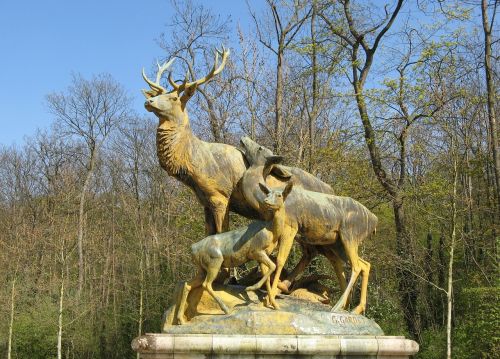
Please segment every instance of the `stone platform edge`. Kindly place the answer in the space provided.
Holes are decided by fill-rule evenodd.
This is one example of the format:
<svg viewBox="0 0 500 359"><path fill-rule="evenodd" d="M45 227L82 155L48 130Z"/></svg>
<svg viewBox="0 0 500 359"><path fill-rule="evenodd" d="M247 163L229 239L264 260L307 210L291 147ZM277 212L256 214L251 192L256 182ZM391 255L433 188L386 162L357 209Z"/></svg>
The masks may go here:
<svg viewBox="0 0 500 359"><path fill-rule="evenodd" d="M355 355L383 357L406 357L418 353L419 345L415 341L399 336L360 336L310 335L221 335L209 334L158 334L148 334L135 338L132 342L132 349L141 354L163 354L182 353L217 354L235 354L290 355L351 356Z"/></svg>

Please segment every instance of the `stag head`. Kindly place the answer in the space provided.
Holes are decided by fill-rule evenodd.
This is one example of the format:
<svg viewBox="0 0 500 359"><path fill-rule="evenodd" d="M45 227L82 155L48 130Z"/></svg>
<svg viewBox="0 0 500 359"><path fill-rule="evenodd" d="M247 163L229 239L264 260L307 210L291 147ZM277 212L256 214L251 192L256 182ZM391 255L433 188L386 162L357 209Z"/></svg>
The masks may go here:
<svg viewBox="0 0 500 359"><path fill-rule="evenodd" d="M147 77L143 68L142 75L144 79L148 84L151 90L142 90L146 98L145 107L147 111L152 112L162 121L174 121L180 123L184 123L188 121L185 109L187 101L192 97L199 85L209 82L212 78L223 70L230 52L222 46L222 51L215 49L215 59L214 64L210 72L204 77L193 82L188 82L188 73L181 84L176 83L172 78L172 72L169 73L168 80L173 89L169 91L164 87L160 83L163 73L170 67L174 60L174 58L162 65L158 64L158 68L155 81L154 82ZM219 56L223 57L219 65Z"/></svg>

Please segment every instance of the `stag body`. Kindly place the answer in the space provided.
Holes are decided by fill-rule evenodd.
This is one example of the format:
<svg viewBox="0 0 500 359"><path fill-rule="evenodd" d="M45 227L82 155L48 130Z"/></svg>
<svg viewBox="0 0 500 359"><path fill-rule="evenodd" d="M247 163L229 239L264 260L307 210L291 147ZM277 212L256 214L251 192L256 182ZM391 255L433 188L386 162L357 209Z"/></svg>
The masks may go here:
<svg viewBox="0 0 500 359"><path fill-rule="evenodd" d="M286 216L284 203L293 186L291 181L283 191L279 190L268 191L262 205L270 216L270 222L256 221L245 227L235 230L209 236L191 246L193 262L198 266L198 275L190 281L185 283L178 299L177 319L180 324L184 324L184 314L188 296L192 288L203 286L219 305L226 314L230 311L220 298L214 292L212 284L222 267L229 268L241 265L255 259L259 263L263 276L255 285L246 288L247 291L259 289L265 282L269 293L271 291L270 276L276 267L269 255L275 248L282 235ZM270 302L274 307L278 307L273 297Z"/></svg>
<svg viewBox="0 0 500 359"><path fill-rule="evenodd" d="M150 86L151 90L143 91L146 97L145 108L156 115L159 119L159 124L157 130L157 153L160 164L168 173L190 187L195 193L200 203L204 206L206 227L209 234L219 233L228 228L228 215L229 209L250 218L259 218L258 213L245 203L237 185L246 168L245 160L242 153L236 148L229 145L217 143L209 143L201 140L192 133L186 108L186 104L196 90L197 86L207 82L223 69L229 52L224 50L221 64L217 68L218 54L213 68L207 76L194 82L185 81L180 85L176 83L169 76L169 81L174 89L169 92L159 84L163 72L171 65L171 61L159 67L156 82L152 82L143 73L143 77Z"/></svg>

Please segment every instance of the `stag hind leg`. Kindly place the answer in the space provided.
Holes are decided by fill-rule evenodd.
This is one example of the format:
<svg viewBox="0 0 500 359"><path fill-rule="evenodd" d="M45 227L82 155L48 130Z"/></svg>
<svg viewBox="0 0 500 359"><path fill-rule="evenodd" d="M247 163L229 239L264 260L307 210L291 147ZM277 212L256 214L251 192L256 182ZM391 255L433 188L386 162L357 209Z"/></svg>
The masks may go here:
<svg viewBox="0 0 500 359"><path fill-rule="evenodd" d="M278 287L282 292L287 293L289 292L291 287L297 276L304 272L305 268L309 265L312 260L317 254L317 252L314 246L306 245L301 243L302 257L292 271L285 280L279 282Z"/></svg>
<svg viewBox="0 0 500 359"><path fill-rule="evenodd" d="M344 293L347 287L347 283L344 268L344 263L340 257L336 254L334 250L326 248L322 253L327 258L334 269L342 293ZM349 303L351 296L348 296L346 306L347 307Z"/></svg>

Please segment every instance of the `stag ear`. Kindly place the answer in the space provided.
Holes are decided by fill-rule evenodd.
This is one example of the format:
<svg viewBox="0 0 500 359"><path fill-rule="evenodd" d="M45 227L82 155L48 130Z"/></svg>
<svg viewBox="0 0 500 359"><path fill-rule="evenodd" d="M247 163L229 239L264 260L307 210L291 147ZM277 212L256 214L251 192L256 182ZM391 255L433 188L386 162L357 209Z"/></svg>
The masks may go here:
<svg viewBox="0 0 500 359"><path fill-rule="evenodd" d="M285 201L287 197L290 193L294 185L294 184L293 180L290 180L287 184L284 190L283 191L282 196L283 194L283 198Z"/></svg>
<svg viewBox="0 0 500 359"><path fill-rule="evenodd" d="M151 98L156 96L156 92L151 90L147 90L143 89L142 92L146 98L147 99Z"/></svg>
<svg viewBox="0 0 500 359"><path fill-rule="evenodd" d="M259 186L263 193L267 195L270 193L270 189L264 184L261 182L259 182Z"/></svg>
<svg viewBox="0 0 500 359"><path fill-rule="evenodd" d="M181 102L184 107L186 103L192 96L193 96L198 86L197 83L186 88L183 93L180 99Z"/></svg>

